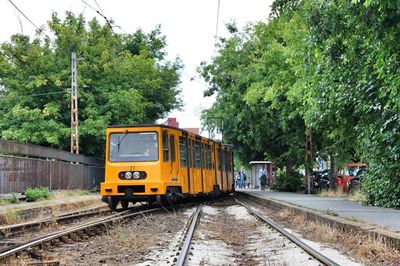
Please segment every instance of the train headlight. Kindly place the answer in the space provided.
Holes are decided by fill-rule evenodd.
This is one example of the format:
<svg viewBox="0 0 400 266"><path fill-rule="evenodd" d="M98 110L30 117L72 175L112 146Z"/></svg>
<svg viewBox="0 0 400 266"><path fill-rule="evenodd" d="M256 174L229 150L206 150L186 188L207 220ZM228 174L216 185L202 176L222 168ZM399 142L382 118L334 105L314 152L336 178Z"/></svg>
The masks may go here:
<svg viewBox="0 0 400 266"><path fill-rule="evenodd" d="M139 179L140 177L140 173L138 172L134 172L133 175L134 180L135 179Z"/></svg>
<svg viewBox="0 0 400 266"><path fill-rule="evenodd" d="M132 173L130 172L126 172L125 175L125 179L131 179L132 177Z"/></svg>

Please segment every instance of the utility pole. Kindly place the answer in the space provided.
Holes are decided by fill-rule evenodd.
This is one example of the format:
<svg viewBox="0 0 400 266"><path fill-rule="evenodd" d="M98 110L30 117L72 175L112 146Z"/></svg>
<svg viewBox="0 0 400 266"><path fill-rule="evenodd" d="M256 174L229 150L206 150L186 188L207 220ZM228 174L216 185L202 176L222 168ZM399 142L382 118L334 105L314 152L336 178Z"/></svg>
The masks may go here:
<svg viewBox="0 0 400 266"><path fill-rule="evenodd" d="M78 120L78 104L77 81L77 62L78 60L75 52L72 52L71 61L71 153L79 154L79 141Z"/></svg>

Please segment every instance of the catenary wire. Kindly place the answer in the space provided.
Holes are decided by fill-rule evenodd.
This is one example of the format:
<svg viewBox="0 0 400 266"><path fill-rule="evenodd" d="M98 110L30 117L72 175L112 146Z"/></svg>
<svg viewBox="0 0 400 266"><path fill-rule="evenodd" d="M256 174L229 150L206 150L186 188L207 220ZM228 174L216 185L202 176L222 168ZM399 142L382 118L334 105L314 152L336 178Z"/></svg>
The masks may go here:
<svg viewBox="0 0 400 266"><path fill-rule="evenodd" d="M28 18L28 16L23 13L18 6L14 5L16 4L14 3L10 0L8 0L15 8L20 14L24 16L24 18L30 22L39 32L43 34L48 38L50 39L50 37L43 31L44 30L40 28L34 23L33 22L33 21Z"/></svg>

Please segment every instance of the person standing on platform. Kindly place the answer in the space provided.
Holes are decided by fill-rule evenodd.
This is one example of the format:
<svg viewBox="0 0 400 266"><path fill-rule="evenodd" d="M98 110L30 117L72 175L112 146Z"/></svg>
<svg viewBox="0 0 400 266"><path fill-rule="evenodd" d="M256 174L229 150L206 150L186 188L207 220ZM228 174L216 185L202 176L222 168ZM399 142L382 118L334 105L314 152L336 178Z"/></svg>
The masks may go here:
<svg viewBox="0 0 400 266"><path fill-rule="evenodd" d="M236 173L235 178L235 182L236 188L240 188L240 171L239 171L237 172Z"/></svg>
<svg viewBox="0 0 400 266"><path fill-rule="evenodd" d="M245 174L243 170L240 172L240 188L244 188L244 184L245 180L244 182L245 178Z"/></svg>
<svg viewBox="0 0 400 266"><path fill-rule="evenodd" d="M267 177L268 173L265 167L265 165L263 165L261 169L259 171L259 176L258 174L260 184L260 188L261 190L265 190L267 182Z"/></svg>

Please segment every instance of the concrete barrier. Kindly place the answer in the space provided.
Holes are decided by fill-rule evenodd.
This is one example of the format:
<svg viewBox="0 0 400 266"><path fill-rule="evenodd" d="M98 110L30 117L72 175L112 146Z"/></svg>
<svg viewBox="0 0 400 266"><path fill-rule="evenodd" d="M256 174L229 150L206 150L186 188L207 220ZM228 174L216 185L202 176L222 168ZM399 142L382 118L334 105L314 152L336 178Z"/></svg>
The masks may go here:
<svg viewBox="0 0 400 266"><path fill-rule="evenodd" d="M265 198L243 192L236 192L236 193L245 197L250 200L260 204L265 205L275 210L281 210L286 209L309 220L322 223L328 225L341 231L344 233L359 233L377 240L389 247L395 248L396 250L400 251L400 233L369 224L362 224L339 217L330 215L300 206L270 198Z"/></svg>

